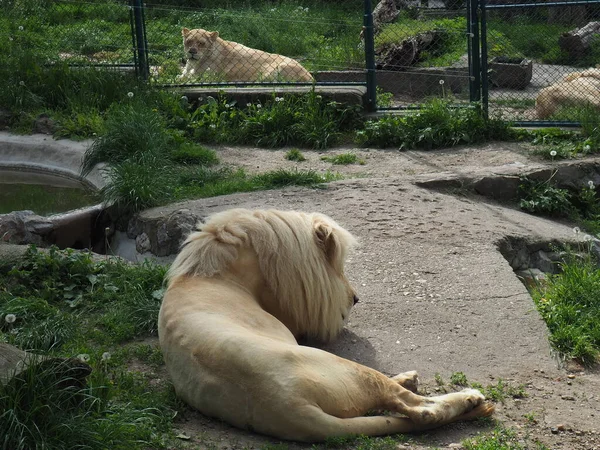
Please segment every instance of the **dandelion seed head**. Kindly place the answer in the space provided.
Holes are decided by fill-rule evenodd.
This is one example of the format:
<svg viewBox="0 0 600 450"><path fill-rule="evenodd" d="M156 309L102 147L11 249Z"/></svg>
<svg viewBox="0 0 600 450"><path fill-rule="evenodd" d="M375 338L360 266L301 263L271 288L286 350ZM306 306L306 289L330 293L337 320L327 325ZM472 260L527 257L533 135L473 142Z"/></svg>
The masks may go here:
<svg viewBox="0 0 600 450"><path fill-rule="evenodd" d="M574 226L573 231L575 234L579 234L581 230L580 229L579 227L575 227Z"/></svg>
<svg viewBox="0 0 600 450"><path fill-rule="evenodd" d="M588 186L590 189L594 189L595 187L594 183L591 179L589 182L588 180Z"/></svg>
<svg viewBox="0 0 600 450"><path fill-rule="evenodd" d="M11 324L15 322L16 320L16 315L14 314L6 314L5 317L5 322L9 324Z"/></svg>
<svg viewBox="0 0 600 450"><path fill-rule="evenodd" d="M441 79L439 81L440 86L441 84L442 86L445 82L445 80Z"/></svg>
<svg viewBox="0 0 600 450"><path fill-rule="evenodd" d="M550 151L550 156L554 157L555 155L556 157L557 153L555 150L551 150L553 151Z"/></svg>
<svg viewBox="0 0 600 450"><path fill-rule="evenodd" d="M77 359L78 359L82 362L87 362L91 359L90 358L89 354L83 354L85 353L77 355Z"/></svg>
<svg viewBox="0 0 600 450"><path fill-rule="evenodd" d="M102 361L106 361L110 360L111 356L112 355L108 352L104 352L101 357Z"/></svg>
<svg viewBox="0 0 600 450"><path fill-rule="evenodd" d="M19 31L23 31L24 29L24 27L22 26L20 26L18 27Z"/></svg>
<svg viewBox="0 0 600 450"><path fill-rule="evenodd" d="M134 93L132 92L128 92L127 95L130 99L131 98L134 96Z"/></svg>
<svg viewBox="0 0 600 450"><path fill-rule="evenodd" d="M591 150L591 146L590 145L586 145L583 147L584 151L589 152Z"/></svg>

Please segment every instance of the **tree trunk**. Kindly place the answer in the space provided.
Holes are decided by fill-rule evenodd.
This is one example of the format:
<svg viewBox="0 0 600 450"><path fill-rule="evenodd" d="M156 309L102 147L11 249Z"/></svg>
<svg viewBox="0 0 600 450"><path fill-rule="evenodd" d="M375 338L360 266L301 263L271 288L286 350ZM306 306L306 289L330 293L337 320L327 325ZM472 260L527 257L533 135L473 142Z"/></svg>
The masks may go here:
<svg viewBox="0 0 600 450"><path fill-rule="evenodd" d="M376 61L378 69L383 70L401 71L418 62L421 52L430 48L438 44L440 40L445 37L446 32L439 30L432 30L415 35L398 43L388 43L383 45L376 49Z"/></svg>
<svg viewBox="0 0 600 450"><path fill-rule="evenodd" d="M572 59L576 60L584 56L589 51L591 43L595 36L600 35L600 22L591 22L581 28L576 29L561 35L558 42L561 49L569 54Z"/></svg>

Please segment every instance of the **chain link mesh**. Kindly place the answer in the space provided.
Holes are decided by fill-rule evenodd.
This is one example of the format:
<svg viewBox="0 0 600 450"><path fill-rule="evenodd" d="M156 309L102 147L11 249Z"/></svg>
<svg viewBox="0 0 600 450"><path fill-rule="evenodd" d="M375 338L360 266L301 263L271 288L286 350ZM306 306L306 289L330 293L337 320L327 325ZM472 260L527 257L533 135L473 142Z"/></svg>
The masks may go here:
<svg viewBox="0 0 600 450"><path fill-rule="evenodd" d="M489 110L491 114L499 113L506 119L517 121L547 121L562 122L579 121L600 107L600 68L595 67L600 63L600 2L571 6L563 4L558 6L544 6L543 2L532 2L528 7L516 4L499 7L498 4L507 5L507 1L488 0L487 17L488 66L489 72Z"/></svg>

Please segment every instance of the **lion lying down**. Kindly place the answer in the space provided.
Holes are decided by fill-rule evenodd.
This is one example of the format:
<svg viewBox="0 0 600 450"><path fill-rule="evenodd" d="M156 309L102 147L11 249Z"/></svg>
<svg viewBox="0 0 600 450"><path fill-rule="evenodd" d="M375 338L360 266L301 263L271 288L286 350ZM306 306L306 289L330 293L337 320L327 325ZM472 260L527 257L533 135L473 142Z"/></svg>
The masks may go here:
<svg viewBox="0 0 600 450"><path fill-rule="evenodd" d="M543 119L548 117L555 113L560 106L580 106L591 105L600 109L600 68L593 68L580 72L574 72L565 76L562 81L541 90L538 95L536 101L536 110L538 118Z"/></svg>
<svg viewBox="0 0 600 450"><path fill-rule="evenodd" d="M188 237L168 274L169 282L159 315L159 337L167 368L178 395L189 404L208 416L219 418L235 426L284 439L304 441L321 441L329 437L362 434L372 436L431 429L451 422L489 416L494 409L479 391L472 389L440 396L426 397L416 394L417 373L409 372L390 378L375 370L315 348L298 345L296 338L301 336L329 341L341 331L352 307L358 300L344 273L345 255L355 241L351 234L325 215L287 211L234 209L213 215L195 232ZM370 410L388 410L396 415L363 416Z"/></svg>
<svg viewBox="0 0 600 450"><path fill-rule="evenodd" d="M211 76L228 81L284 81L313 82L314 80L311 74L296 61L288 57L250 48L238 43L221 39L217 31L211 32L201 29L190 30L184 27L182 31L184 47L187 63L180 78L195 78L205 76Z"/></svg>

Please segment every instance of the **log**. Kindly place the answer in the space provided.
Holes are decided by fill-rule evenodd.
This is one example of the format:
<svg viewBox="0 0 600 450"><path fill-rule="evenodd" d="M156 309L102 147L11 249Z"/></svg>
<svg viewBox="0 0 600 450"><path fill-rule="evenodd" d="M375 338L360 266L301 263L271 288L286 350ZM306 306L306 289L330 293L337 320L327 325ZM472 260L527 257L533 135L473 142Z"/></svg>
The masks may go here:
<svg viewBox="0 0 600 450"><path fill-rule="evenodd" d="M567 52L572 59L576 60L584 56L589 52L591 43L594 38L595 37L600 34L600 22L590 22L583 27L562 34L558 39L559 46L563 51Z"/></svg>
<svg viewBox="0 0 600 450"><path fill-rule="evenodd" d="M382 45L376 49L376 59L377 69L383 70L400 71L409 67L419 61L421 52L437 45L441 40L445 38L447 33L442 30L434 30L423 32L397 43L387 43Z"/></svg>

